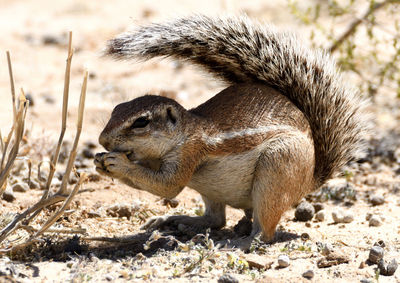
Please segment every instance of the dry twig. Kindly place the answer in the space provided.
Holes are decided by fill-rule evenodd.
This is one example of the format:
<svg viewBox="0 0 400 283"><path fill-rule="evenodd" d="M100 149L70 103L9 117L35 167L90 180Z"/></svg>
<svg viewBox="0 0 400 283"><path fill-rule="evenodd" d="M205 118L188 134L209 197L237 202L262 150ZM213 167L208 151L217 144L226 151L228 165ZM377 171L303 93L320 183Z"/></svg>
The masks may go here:
<svg viewBox="0 0 400 283"><path fill-rule="evenodd" d="M72 32L69 32L68 57L67 55L66 66L64 84L63 98L62 115L62 121L61 130L59 138L56 149L52 157L50 164L49 176L48 177L45 189L45 193L43 195L42 199L47 198L55 171L56 166L58 161L60 151L63 141L64 136L66 129L67 114L68 106L69 89L70 81L71 64L72 60L73 53L72 44Z"/></svg>
<svg viewBox="0 0 400 283"><path fill-rule="evenodd" d="M26 113L29 103L26 99L24 94L21 89L21 93L19 107L12 129L9 134L5 143L2 159L1 165L0 180L0 197L5 189L8 176L16 158L18 154L20 143L23 137ZM13 145L9 153L7 152L8 146L11 142L12 137L12 133L14 133ZM8 160L4 163L4 162L5 160Z"/></svg>
<svg viewBox="0 0 400 283"><path fill-rule="evenodd" d="M77 130L72 149L69 158L67 167L65 171L60 189L54 194L49 197L50 186L55 170L66 127L66 123L68 100L71 61L73 53L71 43L72 33L70 33L70 37L65 78L63 101L63 108L61 132L55 152L50 163L50 171L46 185L46 189L40 200L34 205L15 217L7 226L0 231L0 243L4 241L8 236L18 229L24 229L31 235L28 240L20 244L12 246L6 249L0 250L0 254L8 253L12 253L33 243L39 241L38 237L48 230L61 216L70 204L73 198L78 192L82 184L86 179L86 174L81 174L78 182L70 193L67 192L67 182L77 154L77 148L82 128L85 101L88 75L88 71L85 71L80 97L78 113ZM62 207L42 225L42 227L37 230L27 224L38 215L41 210L60 201L64 201ZM20 102L20 109L15 117L17 122L25 118L27 103ZM19 137L22 138L23 130L23 123L22 128L18 122L15 126L15 140L20 141ZM11 157L18 152L18 147L14 145L10 153ZM8 169L9 163L9 159L4 167ZM82 233L82 230L75 230L79 233ZM7 147L7 140L4 147ZM71 229L69 232L73 232Z"/></svg>
<svg viewBox="0 0 400 283"><path fill-rule="evenodd" d="M400 3L400 1L398 0L387 0L378 3L374 3L370 5L370 7L365 11L361 17L356 19L349 25L344 33L328 48L328 51L332 53L351 35L355 32L357 27L363 22L372 14L374 13L388 4L395 3Z"/></svg>

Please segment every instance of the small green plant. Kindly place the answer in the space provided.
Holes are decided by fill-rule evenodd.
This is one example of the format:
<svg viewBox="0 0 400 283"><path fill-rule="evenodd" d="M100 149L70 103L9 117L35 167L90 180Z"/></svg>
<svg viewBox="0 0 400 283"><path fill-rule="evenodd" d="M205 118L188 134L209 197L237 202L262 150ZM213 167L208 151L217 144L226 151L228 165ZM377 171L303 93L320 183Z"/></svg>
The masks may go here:
<svg viewBox="0 0 400 283"><path fill-rule="evenodd" d="M240 273L244 273L244 272L249 270L249 266L248 262L244 259L239 258L236 254L232 253L227 253L227 257L228 261L227 266L231 269L239 272Z"/></svg>
<svg viewBox="0 0 400 283"><path fill-rule="evenodd" d="M286 244L285 245L284 247L280 249L280 252L283 253L289 254L295 251L307 252L311 252L312 251L311 246L309 243L305 243L299 244L295 242L290 242Z"/></svg>
<svg viewBox="0 0 400 283"><path fill-rule="evenodd" d="M342 70L353 73L358 79L360 90L374 99L375 95L381 88L385 88L396 93L400 99L400 17L400 0L355 0L339 1L335 0L317 1L311 7L301 7L302 2L294 0L289 0L288 4L292 14L310 28L310 39L313 46L325 49L335 55Z"/></svg>
<svg viewBox="0 0 400 283"><path fill-rule="evenodd" d="M186 252L195 251L197 254L197 258L193 261L189 259L187 264L184 267L182 272L176 269L172 272L174 277L179 277L187 273L193 272L196 268L201 269L203 262L207 260L211 260L216 254L218 250L214 245L213 240L209 238L209 232L208 230L204 236L203 234L204 240L204 246L199 244L194 244L192 241L188 244L182 245L180 246L181 250Z"/></svg>
<svg viewBox="0 0 400 283"><path fill-rule="evenodd" d="M379 268L376 268L375 273L375 278L376 282L379 282L380 272Z"/></svg>

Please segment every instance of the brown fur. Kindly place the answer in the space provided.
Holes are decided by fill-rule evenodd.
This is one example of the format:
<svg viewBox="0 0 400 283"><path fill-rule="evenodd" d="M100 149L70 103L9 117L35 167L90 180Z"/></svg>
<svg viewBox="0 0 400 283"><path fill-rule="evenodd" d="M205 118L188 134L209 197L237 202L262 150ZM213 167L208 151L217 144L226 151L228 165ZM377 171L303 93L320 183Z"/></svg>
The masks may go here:
<svg viewBox="0 0 400 283"><path fill-rule="evenodd" d="M326 55L317 51L310 51L299 44L292 35L278 32L270 26L261 26L244 18L213 19L200 16L181 19L167 24L154 24L120 36L110 42L106 52L119 58L138 58L147 59L157 56L171 56L198 64L227 81L233 84L201 105L188 111L171 99L154 96L145 96L117 106L98 141L110 152L97 155L95 162L98 171L121 180L129 185L168 198L175 197L186 185L201 193L206 205L206 211L203 217L167 216L150 220L144 228L154 228L173 223L188 225L191 229L212 227L217 228L225 225L225 205L245 209L247 217L253 210L253 231L245 242L246 247L255 236L261 232L265 240L271 240L282 213L308 193L316 189L355 156L361 144L365 124L360 113L361 101L353 90L347 87L335 69L333 61ZM147 122L144 126L137 127L144 118ZM158 166L151 166L155 159Z"/></svg>

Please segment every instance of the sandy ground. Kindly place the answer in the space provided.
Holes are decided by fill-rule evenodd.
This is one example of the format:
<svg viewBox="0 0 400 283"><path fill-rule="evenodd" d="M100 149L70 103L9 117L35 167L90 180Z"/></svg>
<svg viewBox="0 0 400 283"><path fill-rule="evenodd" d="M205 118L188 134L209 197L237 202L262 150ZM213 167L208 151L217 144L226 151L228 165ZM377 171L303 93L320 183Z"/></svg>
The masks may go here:
<svg viewBox="0 0 400 283"><path fill-rule="evenodd" d="M400 257L400 190L399 101L393 100L394 93L381 93L371 110L376 115L377 131L369 161L348 168L353 176L348 179L351 189L345 189L346 180L342 177L329 185L330 193L315 195L310 201L324 203L325 221L294 222L294 210L289 211L283 216L279 229L282 239L271 245L258 245L251 254L216 249L207 244L190 246L190 237L174 232L170 238L165 235L145 249L151 235L140 230L140 225L150 216L168 214L187 214L194 215L204 208L198 193L188 189L178 196L179 204L176 208L164 205L163 200L147 193L132 189L106 178L84 184L83 189L89 190L77 196L69 214L57 223L58 227L87 229L80 240L48 234L48 242L14 257L0 257L0 282L31 282L142 281L215 282L224 274L230 274L241 282L257 280L261 282L308 282L302 275L307 270L314 270L313 282L358 282L363 279L373 282L400 282L399 271L389 277L376 275L376 265L367 262L369 251L375 242L383 241L385 245L385 261ZM11 51L16 87L33 96L34 104L28 112L27 127L30 131L28 144L30 148L29 157L36 161L49 158L49 151L57 140L60 126L63 80L65 67L67 32L73 30L73 44L75 51L72 62L69 117L66 140L73 141L78 100L84 70L88 69L91 75L88 86L86 110L79 157L87 168L80 169L94 174L92 160L80 155L87 142L97 143L97 138L116 104L146 93L158 94L163 91L189 108L207 100L224 87L190 66L182 66L170 61L154 61L138 64L116 62L100 56L106 40L134 25L194 13L216 14L245 12L255 18L270 21L283 28L295 29L301 34L298 24L290 14L285 1L180 1L176 0L158 1L51 1L47 0L13 1L0 0L0 54L0 98L0 128L4 133L9 130L12 118L9 82L5 51ZM0 201L0 214L4 216L24 210L40 198L41 190L33 189L26 192L15 192L16 200L12 202ZM242 212L229 208L227 228L224 233L212 232L211 237L215 241L233 234L230 230L242 216ZM335 224L330 215L337 210L352 214L354 219L351 223ZM96 242L83 238L102 237L129 237L130 242L123 244ZM326 258L325 249L330 249L335 256L332 266L320 269L317 262ZM282 254L289 255L290 265L286 268L278 268L277 257ZM383 222L380 227L369 227L368 213L375 215ZM384 204L374 206L370 203L373 196L383 196ZM20 180L26 172L24 168L14 174L13 179ZM115 204L129 211L124 213L115 208ZM262 267L254 267L251 261L261 262ZM386 101L393 101L389 110ZM310 238L299 237L306 232ZM98 146L93 152L102 150Z"/></svg>

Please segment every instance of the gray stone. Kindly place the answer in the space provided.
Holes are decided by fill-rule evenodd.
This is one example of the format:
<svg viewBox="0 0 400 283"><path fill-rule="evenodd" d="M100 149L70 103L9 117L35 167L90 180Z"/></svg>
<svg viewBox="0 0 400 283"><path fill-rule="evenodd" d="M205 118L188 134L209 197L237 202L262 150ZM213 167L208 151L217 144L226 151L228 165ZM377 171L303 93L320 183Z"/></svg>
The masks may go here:
<svg viewBox="0 0 400 283"><path fill-rule="evenodd" d="M387 276L392 276L395 272L397 269L398 265L396 260L394 259L388 264L382 259L380 259L378 263L378 267L380 272L380 274Z"/></svg>
<svg viewBox="0 0 400 283"><path fill-rule="evenodd" d="M383 196L379 196L375 195L373 196L371 196L370 199L370 203L375 206L378 205L382 205L385 201L384 197Z"/></svg>
<svg viewBox="0 0 400 283"><path fill-rule="evenodd" d="M303 277L308 279L312 279L314 276L314 271L310 269L311 270L308 270L302 274Z"/></svg>
<svg viewBox="0 0 400 283"><path fill-rule="evenodd" d="M353 221L354 220L354 216L349 212L344 213L341 211L335 211L333 212L332 213L332 217L335 223L349 223Z"/></svg>
<svg viewBox="0 0 400 283"><path fill-rule="evenodd" d="M345 213L347 214L344 214L343 221L343 223L351 223L354 219L354 218L353 214L349 213Z"/></svg>
<svg viewBox="0 0 400 283"><path fill-rule="evenodd" d="M12 186L12 191L15 192L26 192L30 189L29 188L28 184L24 183L17 183Z"/></svg>
<svg viewBox="0 0 400 283"><path fill-rule="evenodd" d="M314 207L316 214L319 210L320 211L324 209L324 205L322 203L318 202L317 203L313 203L313 207Z"/></svg>
<svg viewBox="0 0 400 283"><path fill-rule="evenodd" d="M223 275L219 278L217 282L220 283L239 283L239 280L230 274L225 274Z"/></svg>
<svg viewBox="0 0 400 283"><path fill-rule="evenodd" d="M383 258L384 254L384 249L382 247L378 246L374 246L370 249L369 256L369 261L373 263L377 263Z"/></svg>
<svg viewBox="0 0 400 283"><path fill-rule="evenodd" d="M248 263L250 268L263 269L270 269L272 265L274 263L264 256L262 256L255 254L247 254L246 253L245 258Z"/></svg>
<svg viewBox="0 0 400 283"><path fill-rule="evenodd" d="M2 197L5 201L9 202L13 202L16 198L12 191L11 190L7 190L3 192Z"/></svg>
<svg viewBox="0 0 400 283"><path fill-rule="evenodd" d="M278 264L280 268L285 268L289 266L290 264L290 260L288 256L286 255L280 255L278 258Z"/></svg>
<svg viewBox="0 0 400 283"><path fill-rule="evenodd" d="M132 207L129 205L125 203L120 203L122 204L115 204L111 206L106 209L106 213L112 217L118 217L120 218L125 217L129 219L132 215Z"/></svg>
<svg viewBox="0 0 400 283"><path fill-rule="evenodd" d="M369 226L377 227L382 225L382 223L381 218L377 215L373 215L369 220Z"/></svg>
<svg viewBox="0 0 400 283"><path fill-rule="evenodd" d="M311 220L313 217L315 213L315 210L313 205L308 202L301 202L297 207L295 212L295 216L296 220L305 222Z"/></svg>
<svg viewBox="0 0 400 283"><path fill-rule="evenodd" d="M315 215L316 220L321 221L321 222L325 220L325 211L323 210L319 210L321 211L318 211Z"/></svg>

